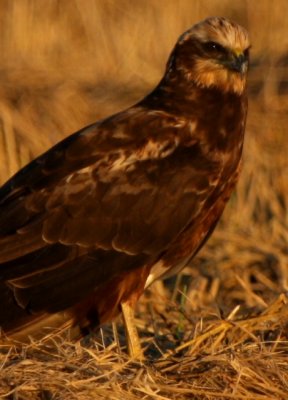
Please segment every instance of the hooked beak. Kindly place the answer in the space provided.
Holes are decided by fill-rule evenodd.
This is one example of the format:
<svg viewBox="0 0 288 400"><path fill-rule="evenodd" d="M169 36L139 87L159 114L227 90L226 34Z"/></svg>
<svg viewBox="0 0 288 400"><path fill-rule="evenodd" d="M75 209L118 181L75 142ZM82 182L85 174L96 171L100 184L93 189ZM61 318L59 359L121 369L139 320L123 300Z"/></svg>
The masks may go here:
<svg viewBox="0 0 288 400"><path fill-rule="evenodd" d="M248 58L241 52L242 53L235 52L234 54L233 52L232 58L227 65L230 70L238 72L242 75L243 75L247 72L248 66Z"/></svg>

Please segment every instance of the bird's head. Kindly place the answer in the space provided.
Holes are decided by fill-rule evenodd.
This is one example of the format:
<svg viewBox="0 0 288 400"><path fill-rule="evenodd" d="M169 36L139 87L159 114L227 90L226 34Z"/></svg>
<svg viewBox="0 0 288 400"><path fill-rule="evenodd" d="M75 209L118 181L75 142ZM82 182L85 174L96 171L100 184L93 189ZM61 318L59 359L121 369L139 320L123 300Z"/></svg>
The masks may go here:
<svg viewBox="0 0 288 400"><path fill-rule="evenodd" d="M249 58L249 51L250 45L247 31L239 25L225 18L213 17L205 20L195 25L189 30L182 34L177 43L168 63L168 76L172 70L185 79L186 83L191 82L201 87L206 88L214 87L226 92L233 92L241 96L245 88Z"/></svg>

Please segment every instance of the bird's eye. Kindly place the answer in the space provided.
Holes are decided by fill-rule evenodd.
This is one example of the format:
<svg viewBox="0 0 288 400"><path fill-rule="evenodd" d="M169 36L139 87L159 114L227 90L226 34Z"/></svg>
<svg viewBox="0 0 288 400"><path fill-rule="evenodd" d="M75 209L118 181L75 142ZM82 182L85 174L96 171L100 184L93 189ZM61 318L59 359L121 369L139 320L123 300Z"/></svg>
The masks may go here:
<svg viewBox="0 0 288 400"><path fill-rule="evenodd" d="M213 42L206 42L205 44L204 42L204 47L207 52L213 52L222 53L226 53L226 51L224 47L217 43Z"/></svg>

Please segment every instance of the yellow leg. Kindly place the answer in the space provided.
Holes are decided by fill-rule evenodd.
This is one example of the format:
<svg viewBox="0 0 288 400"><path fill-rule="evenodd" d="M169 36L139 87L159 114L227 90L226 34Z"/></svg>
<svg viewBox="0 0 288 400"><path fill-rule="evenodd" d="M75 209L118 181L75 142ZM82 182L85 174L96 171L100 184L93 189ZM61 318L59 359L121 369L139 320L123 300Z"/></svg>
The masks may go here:
<svg viewBox="0 0 288 400"><path fill-rule="evenodd" d="M126 302L121 303L121 307L123 318L126 334L126 338L127 342L128 352L131 358L139 360L144 360L144 355L141 346L137 330L134 319L134 312L133 308L130 303Z"/></svg>

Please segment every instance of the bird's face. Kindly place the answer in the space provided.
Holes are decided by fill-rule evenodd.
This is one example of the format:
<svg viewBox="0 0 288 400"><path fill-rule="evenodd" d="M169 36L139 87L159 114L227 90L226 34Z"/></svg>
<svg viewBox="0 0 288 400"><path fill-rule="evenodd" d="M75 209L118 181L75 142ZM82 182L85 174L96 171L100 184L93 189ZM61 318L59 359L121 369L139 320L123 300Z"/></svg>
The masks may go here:
<svg viewBox="0 0 288 400"><path fill-rule="evenodd" d="M213 17L205 20L194 26L180 37L175 49L175 56L180 55L181 62L175 62L175 68L183 74L184 73L185 79L191 81L204 88L215 87L220 89L225 92L232 92L241 95L245 89L249 58L249 51L250 45L247 31L239 25L224 18Z"/></svg>

